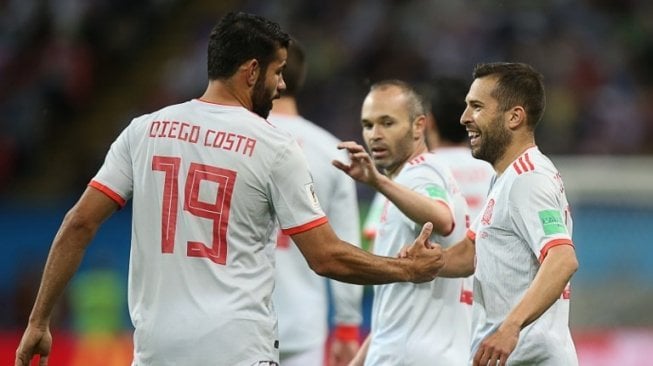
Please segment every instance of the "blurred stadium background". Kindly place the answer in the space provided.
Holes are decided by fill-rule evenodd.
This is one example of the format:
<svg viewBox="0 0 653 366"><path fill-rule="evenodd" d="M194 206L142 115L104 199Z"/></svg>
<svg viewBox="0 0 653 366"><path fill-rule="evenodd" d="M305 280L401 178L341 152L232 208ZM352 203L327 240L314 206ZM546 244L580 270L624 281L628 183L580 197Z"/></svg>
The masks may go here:
<svg viewBox="0 0 653 366"><path fill-rule="evenodd" d="M460 1L430 0L237 1L121 0L0 0L0 239L5 255L0 256L0 364L10 364L21 332L26 323L50 243L63 216L100 165L111 141L136 116L168 104L198 97L205 88L206 38L215 21L229 9L258 13L276 21L306 46L310 66L307 84L300 98L302 113L343 139L359 140L359 106L370 81L393 76L421 84L438 75L471 79L471 70L476 62L503 60L530 62L546 76L548 109L537 134L539 147L553 158L565 180L574 216L574 238L581 266L572 283L573 293L571 324L582 365L647 365L653 357L653 241L649 231L653 224L653 16L653 3L645 0ZM91 246L80 271L59 304L53 326L57 333L50 365L127 365L131 357L130 326L126 310L126 276L129 248L130 210L126 207L107 222ZM360 186L362 214L372 193Z"/></svg>

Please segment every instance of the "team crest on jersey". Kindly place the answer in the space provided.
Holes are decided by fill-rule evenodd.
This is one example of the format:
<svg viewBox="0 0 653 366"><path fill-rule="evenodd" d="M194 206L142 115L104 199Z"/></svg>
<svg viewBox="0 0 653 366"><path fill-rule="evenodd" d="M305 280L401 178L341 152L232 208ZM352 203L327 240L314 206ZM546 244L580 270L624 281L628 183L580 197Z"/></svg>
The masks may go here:
<svg viewBox="0 0 653 366"><path fill-rule="evenodd" d="M314 185L312 182L305 185L305 190L309 200L312 204L313 208L318 209L320 206L318 198L315 192Z"/></svg>
<svg viewBox="0 0 653 366"><path fill-rule="evenodd" d="M490 224L493 212L494 204L495 206L495 201L494 199L490 199L487 204L481 220L481 223L486 226Z"/></svg>

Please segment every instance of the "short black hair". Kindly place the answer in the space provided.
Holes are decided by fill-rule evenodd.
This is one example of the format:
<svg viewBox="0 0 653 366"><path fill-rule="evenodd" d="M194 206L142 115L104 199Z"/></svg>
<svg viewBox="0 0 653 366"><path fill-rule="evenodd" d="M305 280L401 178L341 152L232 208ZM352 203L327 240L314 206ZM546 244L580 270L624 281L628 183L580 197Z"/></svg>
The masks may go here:
<svg viewBox="0 0 653 366"><path fill-rule="evenodd" d="M523 63L495 62L479 64L475 68L473 74L474 79L490 76L495 76L497 79L497 85L491 94L498 102L501 109L505 111L520 104L525 110L528 118L527 123L533 131L542 118L546 104L543 76L530 65Z"/></svg>
<svg viewBox="0 0 653 366"><path fill-rule="evenodd" d="M224 79L233 76L239 66L248 60L255 59L261 64L261 68L265 70L274 57L276 51L280 48L288 48L290 38L288 34L281 30L280 26L276 23L259 16L242 12L230 12L221 19L211 32L208 44L208 80Z"/></svg>
<svg viewBox="0 0 653 366"><path fill-rule="evenodd" d="M299 92L303 87L306 75L307 69L304 50L302 46L297 40L293 38L288 48L288 55L285 67L283 71L283 77L287 88L282 93L287 96L296 97Z"/></svg>
<svg viewBox="0 0 653 366"><path fill-rule="evenodd" d="M431 113L435 121L435 126L439 136L442 140L454 143L461 143L467 140L467 132L464 126L460 124L460 118L466 107L465 98L469 88L469 84L466 80L450 77L437 77L429 84L430 94L429 96Z"/></svg>

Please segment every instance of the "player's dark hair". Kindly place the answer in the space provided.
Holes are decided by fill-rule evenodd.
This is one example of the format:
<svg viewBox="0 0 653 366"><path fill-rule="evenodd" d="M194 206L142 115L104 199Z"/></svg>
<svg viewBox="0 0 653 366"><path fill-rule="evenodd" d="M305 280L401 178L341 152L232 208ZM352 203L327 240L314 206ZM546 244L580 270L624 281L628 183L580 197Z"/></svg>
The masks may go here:
<svg viewBox="0 0 653 366"><path fill-rule="evenodd" d="M251 59L256 59L260 64L262 70L266 70L269 64L273 59L278 48L288 48L290 40L289 35L282 31L279 25L260 16L239 12L230 12L223 17L211 32L208 44L208 78L212 80L228 78L234 74L240 65Z"/></svg>
<svg viewBox="0 0 653 366"><path fill-rule="evenodd" d="M467 132L464 126L460 124L460 118L466 107L465 98L470 84L462 79L442 77L433 80L430 86L430 109L435 121L435 126L438 132L440 139L457 144L467 140Z"/></svg>
<svg viewBox="0 0 653 366"><path fill-rule="evenodd" d="M371 84L370 91L377 89L385 89L390 86L398 87L407 97L408 116L411 122L415 120L419 116L426 115L425 100L419 92L410 84L404 81L396 79L387 79Z"/></svg>
<svg viewBox="0 0 653 366"><path fill-rule="evenodd" d="M546 103L543 76L529 65L522 63L516 63L496 62L492 63L479 64L475 68L473 74L474 79L489 76L493 76L497 77L497 87L493 90L492 95L498 102L501 109L506 111L515 106L520 105L525 109L528 117L527 123L533 130L541 119L544 112Z"/></svg>
<svg viewBox="0 0 653 366"><path fill-rule="evenodd" d="M286 88L283 94L288 96L295 97L303 87L307 70L305 59L305 53L303 47L296 39L292 39L288 48L288 55L285 67L283 71L283 78L286 84Z"/></svg>

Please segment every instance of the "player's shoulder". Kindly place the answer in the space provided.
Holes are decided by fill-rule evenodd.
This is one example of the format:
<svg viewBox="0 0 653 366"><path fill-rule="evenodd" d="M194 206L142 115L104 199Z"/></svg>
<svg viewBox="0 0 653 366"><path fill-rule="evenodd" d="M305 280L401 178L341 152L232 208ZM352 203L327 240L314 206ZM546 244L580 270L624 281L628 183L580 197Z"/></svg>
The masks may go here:
<svg viewBox="0 0 653 366"><path fill-rule="evenodd" d="M406 171L430 169L442 174L443 173L450 173L449 165L445 159L437 154L430 152L426 152L419 155L408 161L407 161L405 169Z"/></svg>
<svg viewBox="0 0 653 366"><path fill-rule="evenodd" d="M511 197L520 197L524 198L541 193L555 193L564 191L561 176L550 159L535 147L528 150L515 160L508 169L512 177L512 182L510 192Z"/></svg>
<svg viewBox="0 0 653 366"><path fill-rule="evenodd" d="M528 149L512 162L507 168L511 174L520 179L529 179L524 177L544 175L547 176L552 172L557 172L557 170L549 158L545 155L535 146Z"/></svg>

